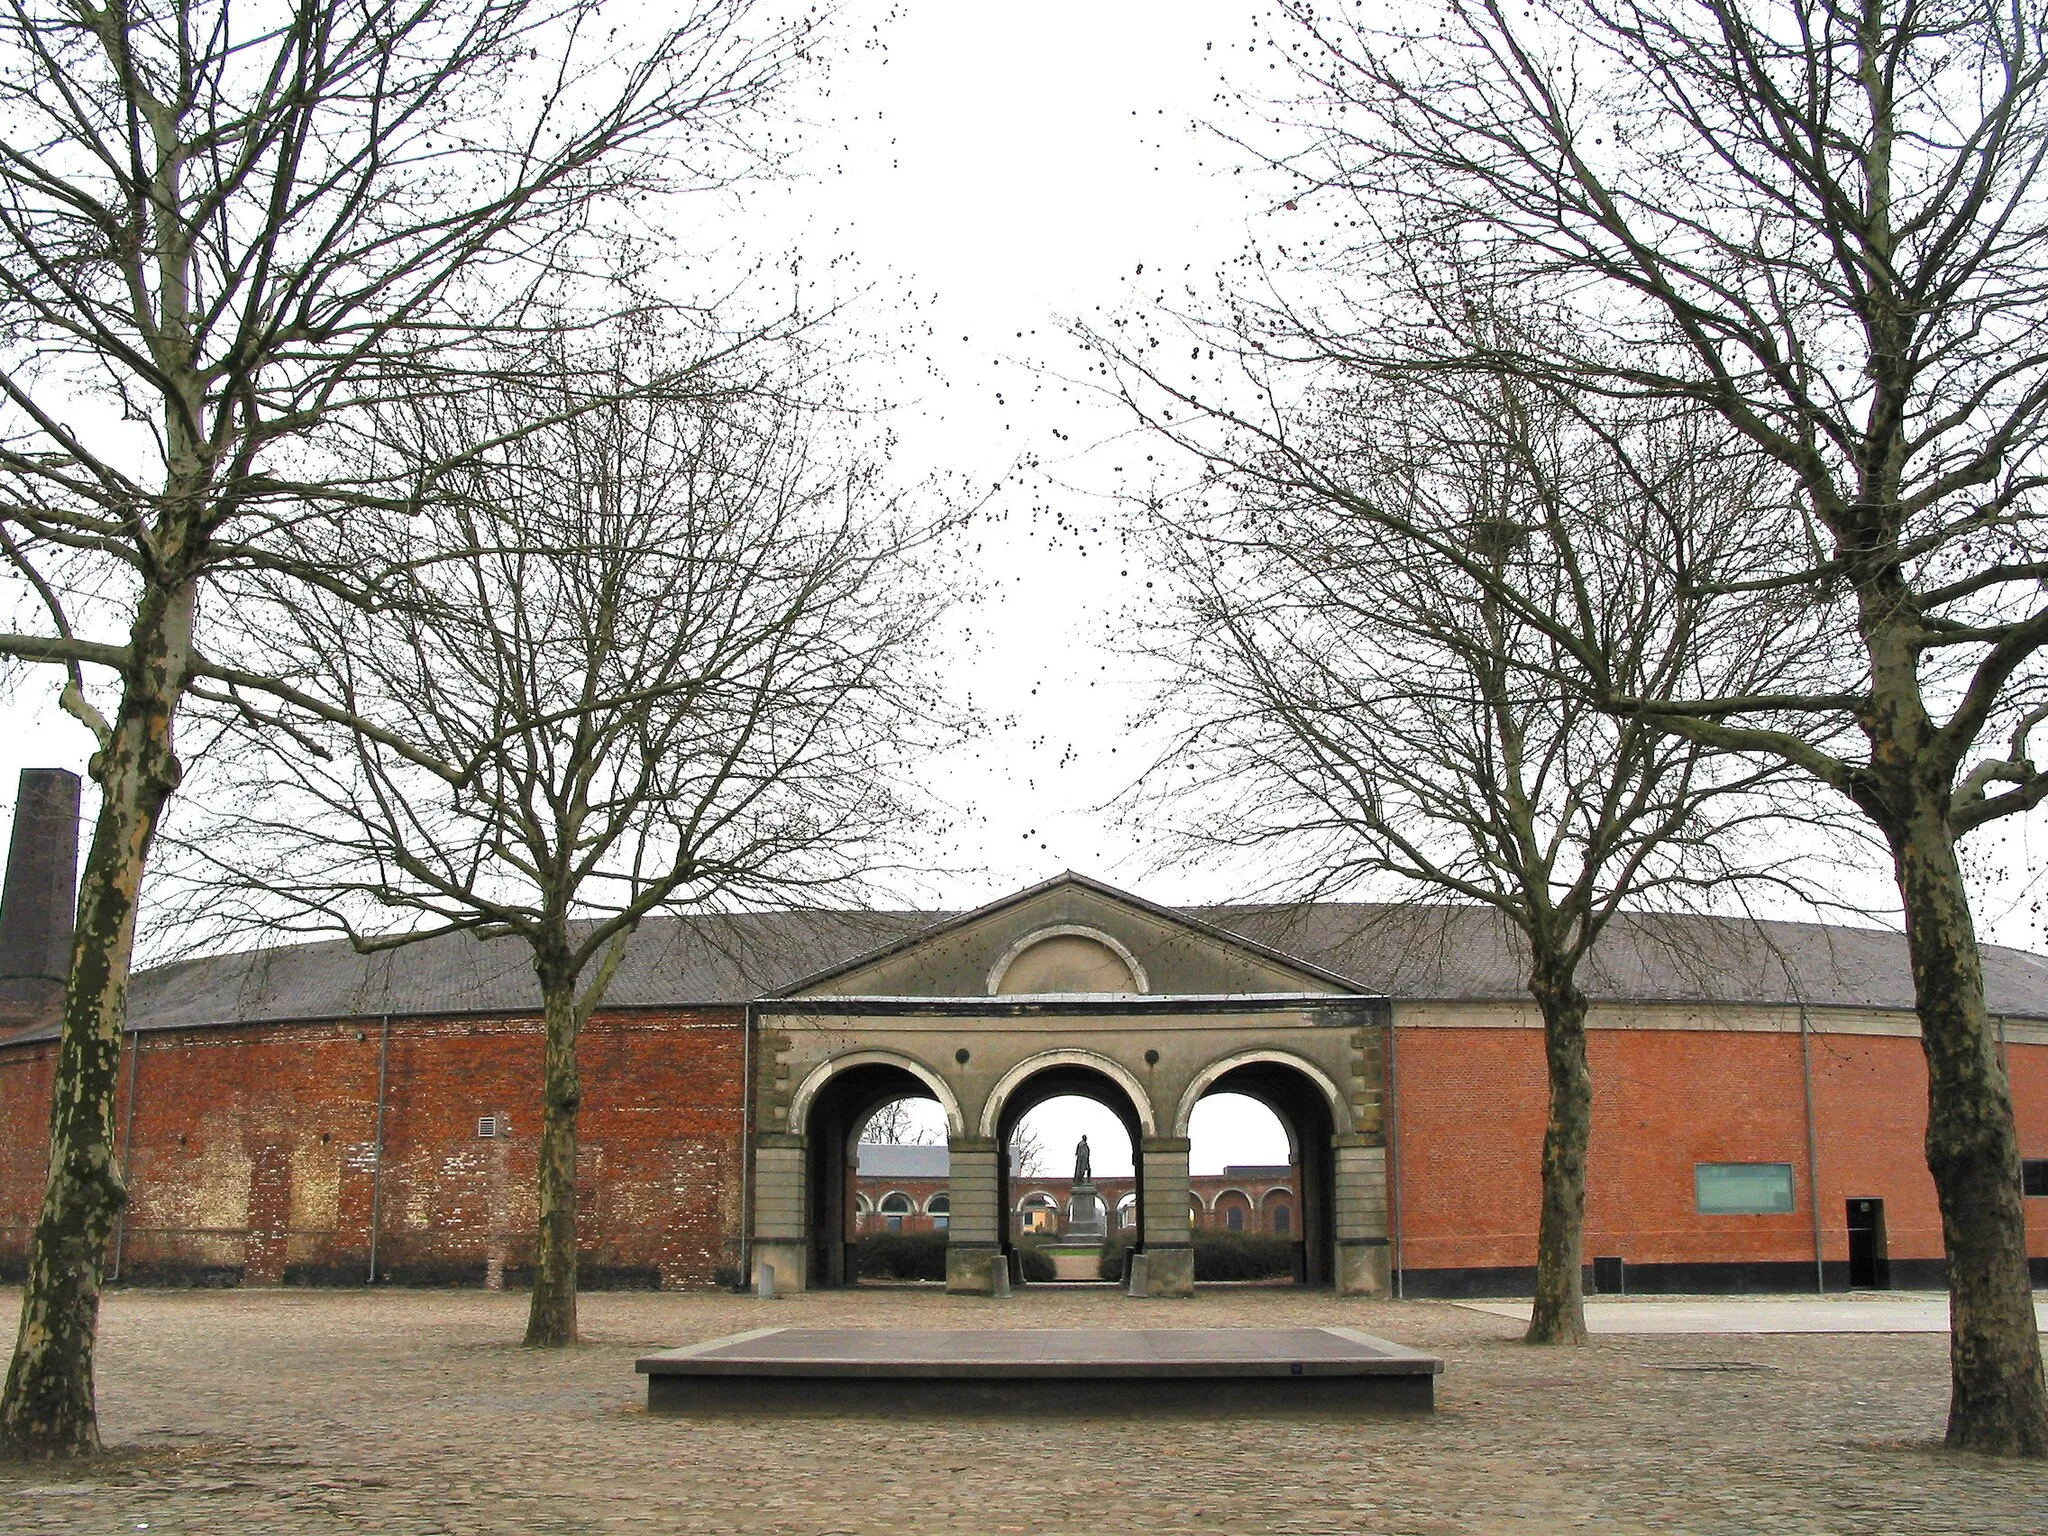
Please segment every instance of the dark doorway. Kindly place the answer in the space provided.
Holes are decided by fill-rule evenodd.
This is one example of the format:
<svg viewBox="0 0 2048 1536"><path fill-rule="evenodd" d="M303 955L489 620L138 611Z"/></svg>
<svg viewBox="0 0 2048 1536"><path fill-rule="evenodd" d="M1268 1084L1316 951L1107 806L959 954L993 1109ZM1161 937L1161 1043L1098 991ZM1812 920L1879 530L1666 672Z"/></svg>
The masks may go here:
<svg viewBox="0 0 2048 1536"><path fill-rule="evenodd" d="M1874 1198L1852 1198L1847 1201L1847 1213L1849 1248L1849 1283L1852 1288L1889 1289L1889 1271L1884 1219L1883 1200Z"/></svg>
<svg viewBox="0 0 2048 1536"><path fill-rule="evenodd" d="M1314 1287L1329 1286L1335 1282L1333 1125L1329 1105L1321 1090L1306 1075L1282 1063L1253 1061L1220 1075L1203 1094L1233 1093L1254 1099L1272 1111L1287 1129L1293 1145L1293 1171L1299 1220L1290 1217L1287 1235L1294 1241L1293 1271L1296 1283Z"/></svg>
<svg viewBox="0 0 2048 1536"><path fill-rule="evenodd" d="M809 1152L807 1201L812 1240L808 1284L812 1289L853 1284L859 1278L854 1260L856 1145L870 1115L882 1105L901 1098L931 1098L931 1090L911 1072L889 1064L864 1064L850 1068L831 1079L815 1099L808 1113L806 1130Z"/></svg>

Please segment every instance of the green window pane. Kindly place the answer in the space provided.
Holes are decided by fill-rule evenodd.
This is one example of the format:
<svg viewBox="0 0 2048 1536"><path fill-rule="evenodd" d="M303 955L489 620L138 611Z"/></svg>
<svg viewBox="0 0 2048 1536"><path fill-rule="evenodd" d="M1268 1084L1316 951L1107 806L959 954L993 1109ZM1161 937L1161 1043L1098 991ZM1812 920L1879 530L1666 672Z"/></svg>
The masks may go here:
<svg viewBox="0 0 2048 1536"><path fill-rule="evenodd" d="M1708 1164L1696 1164L1697 1210L1703 1214L1762 1214L1789 1213L1795 1210L1793 1166L1787 1163L1754 1163Z"/></svg>

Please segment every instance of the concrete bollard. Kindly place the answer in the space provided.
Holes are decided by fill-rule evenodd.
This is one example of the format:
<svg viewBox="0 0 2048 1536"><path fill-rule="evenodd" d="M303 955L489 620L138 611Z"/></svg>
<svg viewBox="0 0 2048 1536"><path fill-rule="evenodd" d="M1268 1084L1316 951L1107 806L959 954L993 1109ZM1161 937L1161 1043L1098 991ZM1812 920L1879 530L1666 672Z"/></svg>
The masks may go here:
<svg viewBox="0 0 2048 1536"><path fill-rule="evenodd" d="M1142 1252L1133 1252L1128 1255L1129 1269L1128 1296L1143 1299L1148 1297L1148 1257Z"/></svg>
<svg viewBox="0 0 2048 1536"><path fill-rule="evenodd" d="M1012 1290L1009 1264L1005 1255L997 1253L991 1264L991 1293L993 1297L1006 1299L1012 1296Z"/></svg>
<svg viewBox="0 0 2048 1536"><path fill-rule="evenodd" d="M757 1268L755 1293L758 1299L767 1300L776 1299L774 1265L763 1262Z"/></svg>

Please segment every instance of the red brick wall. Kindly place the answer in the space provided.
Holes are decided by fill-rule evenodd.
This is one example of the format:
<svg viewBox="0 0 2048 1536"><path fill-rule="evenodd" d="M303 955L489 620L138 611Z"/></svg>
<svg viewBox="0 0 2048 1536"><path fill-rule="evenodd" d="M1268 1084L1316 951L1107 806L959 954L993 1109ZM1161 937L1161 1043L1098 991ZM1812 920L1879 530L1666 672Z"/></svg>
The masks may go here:
<svg viewBox="0 0 2048 1536"><path fill-rule="evenodd" d="M19 1274L24 1265L27 1235L39 1209L47 1172L47 1143L55 1054L54 1044L45 1046L0 1046L0 1268L10 1275Z"/></svg>
<svg viewBox="0 0 2048 1536"><path fill-rule="evenodd" d="M1191 1177L1190 1190L1202 1198L1202 1214L1193 1221L1198 1230L1228 1231L1227 1205L1238 1204L1245 1212L1243 1232L1254 1235L1273 1233L1273 1205L1284 1202L1290 1211L1289 1236L1301 1235L1291 1178L1250 1178L1208 1173ZM856 1231L862 1233L887 1231L887 1218L874 1208L891 1192L900 1191L915 1200L918 1211L901 1219L900 1231L929 1232L936 1226L923 1209L930 1196L949 1188L944 1178L911 1179L865 1174L856 1176L856 1190L867 1199L871 1209L857 1214ZM1046 1193L1057 1200L1063 1229L1073 1179L1012 1176L1010 1225L1013 1234L1021 1231L1020 1201L1034 1192ZM1136 1189L1133 1176L1105 1176L1096 1182L1097 1194L1104 1201L1105 1219L1112 1234L1118 1231L1117 1214L1122 1200ZM1222 1204L1217 1203L1226 1193L1234 1197Z"/></svg>
<svg viewBox="0 0 2048 1536"><path fill-rule="evenodd" d="M130 1212L120 1244L120 1267L129 1278L360 1281L368 1273L379 1041L376 1021L247 1027L145 1034L136 1077ZM584 1033L580 1243L589 1278L654 1279L668 1286L705 1285L737 1267L741 1212L743 1012L740 1008L604 1014ZM396 1279L476 1279L531 1263L541 1038L538 1021L518 1018L392 1020L377 1262ZM0 1140L0 1265L19 1269L40 1194L45 1155L42 1137L12 1134L47 1117L51 1046L0 1051L0 1106L10 1133ZM476 1121L487 1114L510 1118L509 1137L480 1139ZM116 1135L128 1115L124 1090Z"/></svg>
<svg viewBox="0 0 2048 1536"><path fill-rule="evenodd" d="M140 1055L133 1132L133 1205L120 1253L129 1278L357 1281L367 1272L378 1051L376 1021L150 1033ZM1631 1264L1744 1261L1810 1264L1812 1231L1797 1034L1602 1030L1592 1035L1596 1109L1586 1253L1623 1255ZM582 1244L591 1275L705 1286L736 1265L741 1218L743 1010L726 1008L601 1014L586 1032ZM540 1032L535 1020L398 1019L392 1022L379 1266L399 1279L470 1280L530 1263ZM1545 1094L1541 1040L1536 1030L1427 1028L1400 1031L1400 1176L1405 1267L1416 1270L1532 1265ZM1921 1151L1926 1077L1915 1039L1818 1033L1812 1037L1826 1258L1847 1260L1846 1200L1882 1197L1893 1260L1939 1258L1939 1219ZM0 1271L19 1271L42 1190L53 1045L0 1047ZM1695 1162L1765 1160L1793 1164L1798 1209L1784 1216L1702 1216L1693 1209ZM2048 1046L2013 1045L2008 1052L2023 1156L2048 1158ZM2048 1200L2027 1201L2031 1253L2048 1258ZM478 1139L479 1115L509 1116L509 1138Z"/></svg>
<svg viewBox="0 0 2048 1536"><path fill-rule="evenodd" d="M1798 1034L1598 1029L1589 1036L1596 1108L1588 1192L1586 1254L1618 1254L1631 1264L1812 1262L1812 1218ZM1399 1031L1400 1194L1405 1267L1417 1270L1533 1266L1546 1095L1542 1040L1536 1030L1426 1027ZM1890 1259L1940 1259L1943 1247L1934 1191L1924 1160L1926 1073L1917 1039L1816 1032L1811 1036L1824 1254L1831 1263L1847 1261L1846 1201L1854 1196L1883 1198ZM1694 1164L1760 1161L1794 1165L1796 1211L1787 1215L1701 1215L1695 1208ZM2048 1156L2048 1047L2015 1045L2009 1050L2022 1148L2027 1156ZM2048 1201L2029 1201L2030 1252L2048 1254Z"/></svg>
<svg viewBox="0 0 2048 1536"><path fill-rule="evenodd" d="M1274 1235L1273 1211L1276 1203L1284 1203L1290 1212L1287 1236L1299 1239L1301 1235L1298 1201L1294 1198L1291 1178L1245 1178L1218 1174L1191 1176L1190 1190L1202 1198L1205 1210L1193 1222L1198 1231L1228 1232L1228 1208L1234 1204L1244 1211L1242 1232L1252 1235ZM1241 1201L1235 1197L1239 1192L1245 1197Z"/></svg>
<svg viewBox="0 0 2048 1536"><path fill-rule="evenodd" d="M2006 1055L2015 1104L2015 1119L2022 1158L2048 1160L2048 1046L2009 1046ZM2028 1252L2035 1256L2048 1255L2048 1199L2034 1198L2025 1201L2028 1230Z"/></svg>
<svg viewBox="0 0 2048 1536"><path fill-rule="evenodd" d="M937 1229L935 1221L924 1209L930 1196L949 1191L949 1180L945 1178L908 1178L856 1174L855 1190L868 1201L869 1210L855 1210L854 1229L857 1235L881 1233L889 1230L889 1219L874 1209L889 1193L902 1192L916 1204L913 1213L900 1218L899 1231L910 1233L930 1232Z"/></svg>

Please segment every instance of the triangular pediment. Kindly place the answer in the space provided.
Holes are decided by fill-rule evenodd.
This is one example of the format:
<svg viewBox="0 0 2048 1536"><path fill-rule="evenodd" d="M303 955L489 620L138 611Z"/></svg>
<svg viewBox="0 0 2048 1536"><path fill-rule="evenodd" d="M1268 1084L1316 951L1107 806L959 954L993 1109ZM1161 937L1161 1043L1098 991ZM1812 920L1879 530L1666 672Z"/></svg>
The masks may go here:
<svg viewBox="0 0 2048 1536"><path fill-rule="evenodd" d="M1344 977L1075 873L1067 873L802 981L779 995L786 998L1090 995L1188 996L1354 994L1365 990Z"/></svg>

